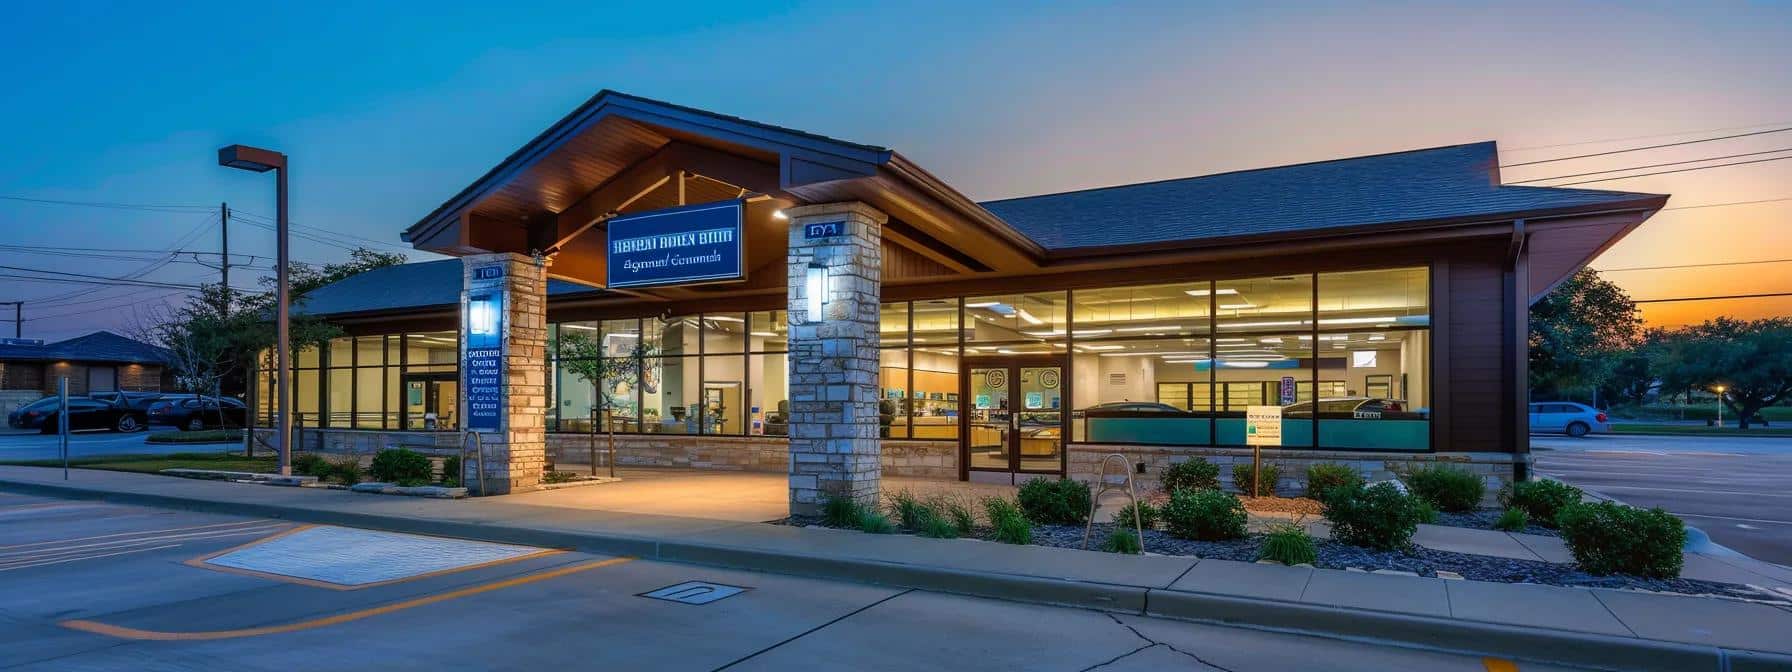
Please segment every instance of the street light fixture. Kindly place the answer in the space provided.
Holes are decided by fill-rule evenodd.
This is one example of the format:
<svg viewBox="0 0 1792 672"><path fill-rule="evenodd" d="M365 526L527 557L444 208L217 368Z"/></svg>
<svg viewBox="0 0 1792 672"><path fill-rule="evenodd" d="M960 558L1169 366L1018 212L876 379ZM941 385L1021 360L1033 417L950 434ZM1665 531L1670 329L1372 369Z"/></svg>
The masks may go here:
<svg viewBox="0 0 1792 672"><path fill-rule="evenodd" d="M1716 403L1717 421L1717 427L1720 428L1723 426L1722 418L1723 402L1723 394L1726 388L1722 385L1719 385L1714 388L1717 395Z"/></svg>
<svg viewBox="0 0 1792 672"><path fill-rule="evenodd" d="M276 171L276 269L277 281L275 318L277 335L275 360L277 387L275 404L277 445L280 476L291 476L291 451L290 379L289 291L288 176L287 157L280 152L241 145L229 145L218 150L218 165L261 173Z"/></svg>

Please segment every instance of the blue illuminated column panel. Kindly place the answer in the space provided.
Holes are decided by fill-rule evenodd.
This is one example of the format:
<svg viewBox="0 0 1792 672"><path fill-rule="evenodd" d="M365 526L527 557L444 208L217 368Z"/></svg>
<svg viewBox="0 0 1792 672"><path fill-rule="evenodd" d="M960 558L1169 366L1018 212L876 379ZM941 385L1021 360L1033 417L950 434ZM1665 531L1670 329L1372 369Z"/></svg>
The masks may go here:
<svg viewBox="0 0 1792 672"><path fill-rule="evenodd" d="M881 230L887 215L861 202L848 202L804 206L785 210L791 224L788 253L789 385L789 501L792 514L815 515L829 497L846 497L874 506L879 503L879 309L881 297Z"/></svg>
<svg viewBox="0 0 1792 672"><path fill-rule="evenodd" d="M545 459L546 371L545 269L528 256L508 253L463 256L463 291L461 297L460 427L480 434L485 447L484 472L488 494L501 494L538 487ZM477 490L480 481L468 460L463 483Z"/></svg>

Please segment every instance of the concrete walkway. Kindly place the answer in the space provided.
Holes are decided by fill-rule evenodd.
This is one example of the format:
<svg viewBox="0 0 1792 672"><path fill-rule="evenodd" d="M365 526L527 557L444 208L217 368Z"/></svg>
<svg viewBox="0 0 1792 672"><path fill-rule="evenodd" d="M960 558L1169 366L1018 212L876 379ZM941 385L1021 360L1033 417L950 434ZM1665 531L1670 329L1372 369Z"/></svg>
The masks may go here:
<svg viewBox="0 0 1792 672"><path fill-rule="evenodd" d="M1612 590L1484 583L1176 557L1129 556L968 540L944 540L679 517L583 510L527 504L515 497L472 500L432 500L192 480L114 472L78 471L65 483L59 470L0 466L0 490L269 517L580 550L1071 606L1400 642L1437 649L1609 669L1774 669L1792 666L1792 610L1762 603Z"/></svg>

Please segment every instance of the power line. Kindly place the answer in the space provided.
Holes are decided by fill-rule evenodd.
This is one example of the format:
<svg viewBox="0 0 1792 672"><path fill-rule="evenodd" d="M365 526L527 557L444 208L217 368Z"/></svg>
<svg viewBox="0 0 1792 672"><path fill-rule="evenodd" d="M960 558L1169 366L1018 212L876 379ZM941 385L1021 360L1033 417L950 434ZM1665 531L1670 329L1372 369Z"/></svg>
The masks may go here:
<svg viewBox="0 0 1792 672"><path fill-rule="evenodd" d="M174 244L162 251L169 256L153 261L148 264L122 276L121 279L138 279L166 265L173 257L173 251L180 249L189 244L205 231L214 220L217 213L208 211L208 216L186 234L177 239ZM33 302L50 302L83 296L92 293L93 290L80 290L61 294L42 297L37 297Z"/></svg>
<svg viewBox="0 0 1792 672"><path fill-rule="evenodd" d="M1705 129L1646 135L1552 144L1512 148L1501 148L1506 152L1520 152L1554 148L1627 141L1682 136L1703 133L1756 129L1775 126L1792 125L1792 121Z"/></svg>
<svg viewBox="0 0 1792 672"><path fill-rule="evenodd" d="M188 213L211 209L210 206L204 206L169 204L139 204L46 199L17 196L0 195L0 200L5 200L47 205L61 205L110 209L119 209L158 212L175 212Z"/></svg>
<svg viewBox="0 0 1792 672"><path fill-rule="evenodd" d="M1504 184L1512 185L1578 177L1631 171L1670 166L1722 160L1792 151L1792 147L1772 150L1735 154L1724 156L1669 162L1589 172L1509 182Z"/></svg>
<svg viewBox="0 0 1792 672"><path fill-rule="evenodd" d="M1792 159L1792 156L1785 156L1771 158L1696 167L1654 172L1623 176L1554 184L1549 186L1559 187L1637 178L1718 168L1762 163Z"/></svg>
<svg viewBox="0 0 1792 672"><path fill-rule="evenodd" d="M1701 139L1654 145L1587 154L1501 165L1500 168L1507 168L1588 158L1686 145L1738 138L1792 131L1792 127L1784 127L1775 129Z"/></svg>
<svg viewBox="0 0 1792 672"><path fill-rule="evenodd" d="M1792 296L1792 292L1733 295L1724 295L1693 297L1682 297L1647 299L1636 299L1631 303L1657 303L1694 301L1768 298Z"/></svg>
<svg viewBox="0 0 1792 672"><path fill-rule="evenodd" d="M197 286L150 281L129 281L115 278L109 279L94 279L60 278L0 273L0 278L12 279L30 282L41 282L79 284L119 286L124 287L143 287L172 288L194 290L201 289ZM32 303L36 301L26 301Z"/></svg>
<svg viewBox="0 0 1792 672"><path fill-rule="evenodd" d="M1745 201L1730 202L1663 208L1662 211L1677 210L1684 210L1747 205L1779 202L1792 201L1792 197L1783 197L1779 198L1775 198Z"/></svg>
<svg viewBox="0 0 1792 672"><path fill-rule="evenodd" d="M1768 264L1783 263L1792 263L1792 258L1778 259L1725 262L1717 262L1671 265L1631 267L1604 269L1594 269L1601 273L1641 271L1682 269L1708 267L1717 267Z"/></svg>
<svg viewBox="0 0 1792 672"><path fill-rule="evenodd" d="M22 272L36 273L71 278L75 278L108 282L127 282L155 284L193 289L197 289L197 286L182 285L160 281L144 280L128 277L114 277L62 271L5 265L0 265L0 269Z"/></svg>

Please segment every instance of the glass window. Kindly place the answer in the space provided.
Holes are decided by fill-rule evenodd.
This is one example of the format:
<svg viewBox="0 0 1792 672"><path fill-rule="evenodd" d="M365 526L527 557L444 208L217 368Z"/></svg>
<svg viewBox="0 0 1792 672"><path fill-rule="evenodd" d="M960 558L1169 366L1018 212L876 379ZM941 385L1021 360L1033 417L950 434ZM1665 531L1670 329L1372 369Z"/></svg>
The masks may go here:
<svg viewBox="0 0 1792 672"><path fill-rule="evenodd" d="M988 342L1043 341L1054 338L1062 339L1067 329L1065 293L1061 292L967 298L964 303L965 323L962 328L965 342Z"/></svg>
<svg viewBox="0 0 1792 672"><path fill-rule="evenodd" d="M1425 326L1429 324L1428 301L1428 270L1420 268L1318 274L1319 294L1318 318L1320 329L1376 327L1385 328L1392 327Z"/></svg>
<svg viewBox="0 0 1792 672"><path fill-rule="evenodd" d="M379 429L384 427L385 379L384 368L379 366L359 367L354 369L356 394L354 405L353 426L357 428ZM383 352L383 344L379 345L375 352Z"/></svg>
<svg viewBox="0 0 1792 672"><path fill-rule="evenodd" d="M1091 338L1179 335L1205 335L1208 330L1211 282L1197 282L1112 289L1080 290L1073 292L1074 302L1075 335L1078 339Z"/></svg>
<svg viewBox="0 0 1792 672"><path fill-rule="evenodd" d="M908 408L906 414L910 416L911 436L916 439L958 440L959 384L959 362L955 346L917 346L911 354L912 389L908 391Z"/></svg>
<svg viewBox="0 0 1792 672"><path fill-rule="evenodd" d="M1217 382L1223 389L1222 408L1215 412L1215 438L1218 445L1245 445L1245 408L1252 405L1275 405L1283 407L1282 447L1311 447L1313 434L1312 391L1314 364L1311 334L1284 334L1254 337L1252 342L1227 344L1215 342L1219 353L1214 374Z"/></svg>
<svg viewBox="0 0 1792 672"><path fill-rule="evenodd" d="M788 436L790 417L788 398L788 366L787 355L781 353L749 354L752 403L759 424L751 433L772 436Z"/></svg>
<svg viewBox="0 0 1792 672"><path fill-rule="evenodd" d="M909 331L909 304L905 302L893 302L880 305L880 344L884 346L906 345Z"/></svg>
<svg viewBox="0 0 1792 672"><path fill-rule="evenodd" d="M650 318L643 320L647 345L658 355L666 356L686 354L697 354L698 322L696 316L681 316L668 319Z"/></svg>
<svg viewBox="0 0 1792 672"><path fill-rule="evenodd" d="M328 343L328 367L346 367L352 365L353 338L345 337L332 339Z"/></svg>
<svg viewBox="0 0 1792 672"><path fill-rule="evenodd" d="M352 427L352 399L353 389L352 376L353 370L346 368L333 368L328 370L328 388L325 395L328 403L328 413L325 420L326 426L340 428Z"/></svg>
<svg viewBox="0 0 1792 672"><path fill-rule="evenodd" d="M738 355L712 356L703 357L703 381L701 402L703 414L701 429L704 434L737 435L744 434L744 423L747 410L743 404L745 372L745 358Z"/></svg>
<svg viewBox="0 0 1792 672"><path fill-rule="evenodd" d="M643 403L642 431L653 433L684 434L697 434L700 420L696 401L697 375L696 361L678 357L646 358L643 367L642 393Z"/></svg>
<svg viewBox="0 0 1792 672"><path fill-rule="evenodd" d="M562 358L553 363L553 387L556 400L553 410L555 430L565 432L587 432L593 429L593 421L600 409L595 396L596 392L595 385L581 375L595 369L595 363L603 360Z"/></svg>
<svg viewBox="0 0 1792 672"><path fill-rule="evenodd" d="M1321 394L1338 402L1320 406L1319 433L1320 447L1389 450L1422 450L1430 447L1428 395L1429 330L1407 329L1323 334L1321 363L1336 362L1322 371L1322 378L1340 378L1335 386L1327 388L1322 380Z"/></svg>
<svg viewBox="0 0 1792 672"><path fill-rule="evenodd" d="M880 436L884 438L909 438L909 409L913 405L908 403L909 371L909 354L906 348L885 348L880 351L879 378L881 387L880 402Z"/></svg>
<svg viewBox="0 0 1792 672"><path fill-rule="evenodd" d="M785 311L757 311L750 315L749 350L756 352L781 352L787 350L788 340L788 328Z"/></svg>
<svg viewBox="0 0 1792 672"><path fill-rule="evenodd" d="M458 333L454 331L444 331L410 334L405 336L407 369L411 371L432 371L453 372L458 370Z"/></svg>
<svg viewBox="0 0 1792 672"><path fill-rule="evenodd" d="M384 336L363 336L355 338L355 356L354 365L362 367L373 366L383 366L385 357ZM334 363L335 366L343 366L349 363L344 361Z"/></svg>
<svg viewBox="0 0 1792 672"><path fill-rule="evenodd" d="M1195 409L1188 407L1189 386L1197 384L1205 385L1210 377L1208 338L1160 338L1145 340L1113 340L1077 342L1072 358L1072 397L1078 405L1071 418L1071 433L1077 440L1116 443L1145 443L1175 445L1209 445L1212 425L1206 408Z"/></svg>
<svg viewBox="0 0 1792 672"><path fill-rule="evenodd" d="M1214 301L1216 305L1217 327L1219 331L1288 331L1310 326L1312 317L1312 276L1307 274L1250 279L1217 281L1214 285Z"/></svg>
<svg viewBox="0 0 1792 672"><path fill-rule="evenodd" d="M949 346L956 348L959 337L959 302L956 298L913 302L910 309L913 316L913 342L918 345Z"/></svg>
<svg viewBox="0 0 1792 672"><path fill-rule="evenodd" d="M705 313L701 321L704 335L704 354L715 354L738 353L745 351L747 327L745 313Z"/></svg>
<svg viewBox="0 0 1792 672"><path fill-rule="evenodd" d="M320 365L320 349L314 346L303 347L295 348L293 354L293 360L295 368L318 368Z"/></svg>

